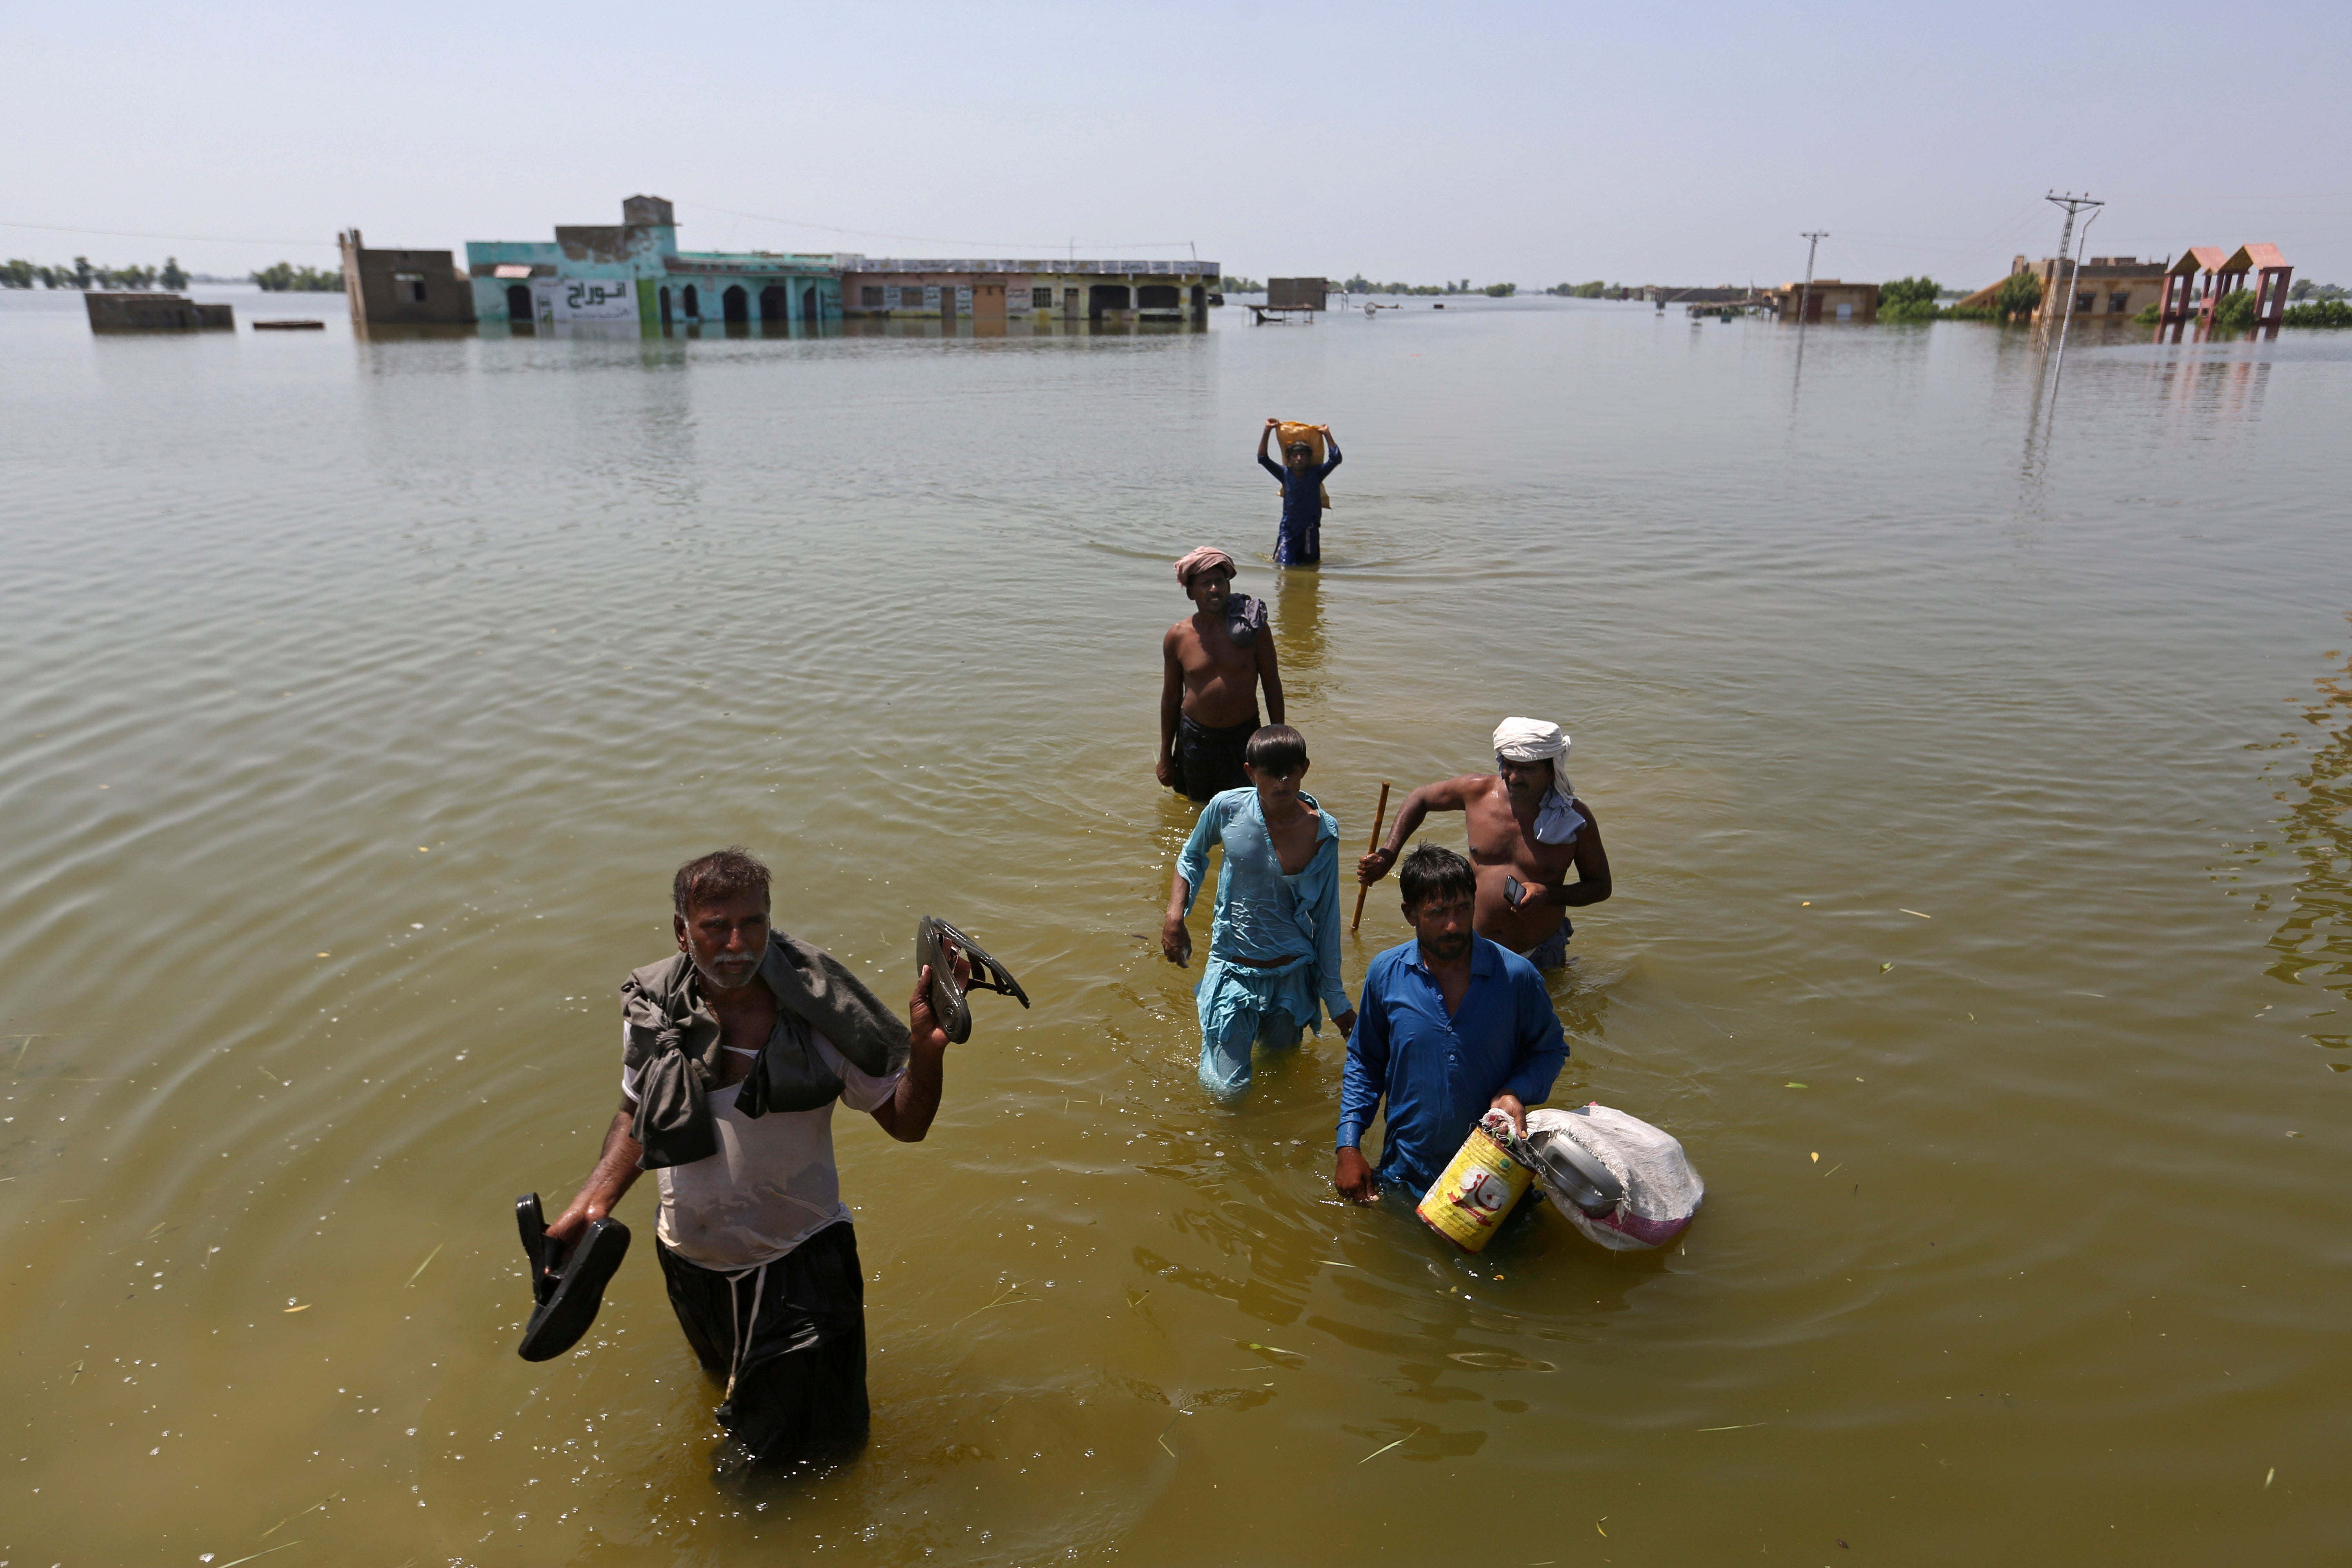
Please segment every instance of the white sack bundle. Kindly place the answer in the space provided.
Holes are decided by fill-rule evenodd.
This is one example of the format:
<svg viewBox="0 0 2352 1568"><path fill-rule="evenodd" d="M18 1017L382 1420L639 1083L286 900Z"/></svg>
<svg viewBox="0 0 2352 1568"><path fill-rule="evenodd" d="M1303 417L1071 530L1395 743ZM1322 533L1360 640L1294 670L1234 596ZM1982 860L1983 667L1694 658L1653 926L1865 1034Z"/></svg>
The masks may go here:
<svg viewBox="0 0 2352 1568"><path fill-rule="evenodd" d="M1540 1110L1528 1113L1528 1143L1537 1156L1536 1171L1548 1200L1588 1237L1612 1250L1654 1248L1673 1240L1686 1228L1704 1198L1704 1184L1677 1140L1654 1126L1596 1102L1576 1110ZM1586 1158L1575 1161L1565 1148L1546 1158L1547 1147L1562 1141Z"/></svg>

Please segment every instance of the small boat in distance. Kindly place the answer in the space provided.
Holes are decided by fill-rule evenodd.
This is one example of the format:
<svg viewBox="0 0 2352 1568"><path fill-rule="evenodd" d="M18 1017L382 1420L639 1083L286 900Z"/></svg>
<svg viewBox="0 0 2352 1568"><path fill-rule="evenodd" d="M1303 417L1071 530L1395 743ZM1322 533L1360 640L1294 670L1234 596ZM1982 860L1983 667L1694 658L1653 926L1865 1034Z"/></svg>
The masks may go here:
<svg viewBox="0 0 2352 1568"><path fill-rule="evenodd" d="M278 331L323 330L324 321L313 319L279 319L276 320L258 320L252 322L254 330L260 331L268 330Z"/></svg>

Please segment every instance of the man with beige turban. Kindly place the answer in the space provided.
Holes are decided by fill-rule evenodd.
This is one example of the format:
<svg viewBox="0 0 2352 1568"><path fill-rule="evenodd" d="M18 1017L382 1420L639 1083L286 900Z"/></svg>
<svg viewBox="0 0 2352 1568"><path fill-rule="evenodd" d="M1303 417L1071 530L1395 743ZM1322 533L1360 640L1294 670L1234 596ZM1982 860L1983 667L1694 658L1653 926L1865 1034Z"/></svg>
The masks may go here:
<svg viewBox="0 0 2352 1568"><path fill-rule="evenodd" d="M1285 704L1276 651L1263 600L1233 592L1234 559L1223 550L1202 545L1175 562L1176 579L1195 605L1195 615L1172 626L1163 637L1163 680L1156 778L1198 803L1250 783L1242 772L1244 749L1260 724L1256 691L1264 686L1268 723L1284 723Z"/></svg>
<svg viewBox="0 0 2352 1568"><path fill-rule="evenodd" d="M1360 859L1359 880L1369 886L1389 872L1407 840L1431 811L1463 811L1467 818L1469 857L1477 877L1473 924L1477 933L1519 952L1543 970L1558 969L1566 963L1566 946L1573 929L1564 910L1597 903L1612 896L1611 872L1595 816L1575 794L1564 768L1570 738L1553 723L1514 716L1493 732L1497 773L1460 776L1421 786L1407 798L1383 846Z"/></svg>

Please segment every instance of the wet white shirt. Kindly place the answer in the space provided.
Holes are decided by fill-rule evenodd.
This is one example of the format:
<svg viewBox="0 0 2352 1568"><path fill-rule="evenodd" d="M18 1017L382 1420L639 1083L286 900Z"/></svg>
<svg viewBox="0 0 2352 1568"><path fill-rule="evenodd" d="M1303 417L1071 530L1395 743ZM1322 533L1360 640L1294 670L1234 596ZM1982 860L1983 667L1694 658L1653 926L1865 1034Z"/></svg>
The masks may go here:
<svg viewBox="0 0 2352 1568"><path fill-rule="evenodd" d="M719 1145L717 1153L696 1163L656 1170L660 1194L656 1232L663 1245L700 1267L730 1273L782 1258L820 1228L851 1216L840 1197L831 1132L833 1104L801 1112L770 1111L755 1121L737 1110L735 1085L708 1093ZM891 1098L904 1072L882 1079L869 1076L842 1056L824 1035L811 1032L821 1058L844 1082L839 1102L856 1111L869 1112ZM623 1093L635 1099L635 1072L624 1067Z"/></svg>

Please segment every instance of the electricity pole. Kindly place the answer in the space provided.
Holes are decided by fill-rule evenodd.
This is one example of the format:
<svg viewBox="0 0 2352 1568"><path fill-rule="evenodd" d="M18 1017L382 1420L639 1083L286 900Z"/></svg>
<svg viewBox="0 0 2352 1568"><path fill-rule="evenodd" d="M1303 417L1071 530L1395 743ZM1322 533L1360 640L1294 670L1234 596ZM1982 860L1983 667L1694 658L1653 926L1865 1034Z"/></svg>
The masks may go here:
<svg viewBox="0 0 2352 1568"><path fill-rule="evenodd" d="M2098 208L2105 204L2084 196L2052 195L2045 195L2045 200L2064 209L2066 215L2062 231L2062 238L2050 287L2053 292L2063 285L2066 289L2066 313L2070 315L2074 295L2073 278L2069 271L2069 257L2076 216L2084 208ZM2040 335L2044 343L2048 341L2053 302L2045 292L2039 322Z"/></svg>
<svg viewBox="0 0 2352 1568"><path fill-rule="evenodd" d="M1808 262L1804 284L1801 291L1798 311L1801 330L1806 321L1811 284L1814 274L1814 264L1819 240L1828 237L1828 231L1806 231L1800 236L1809 239Z"/></svg>

